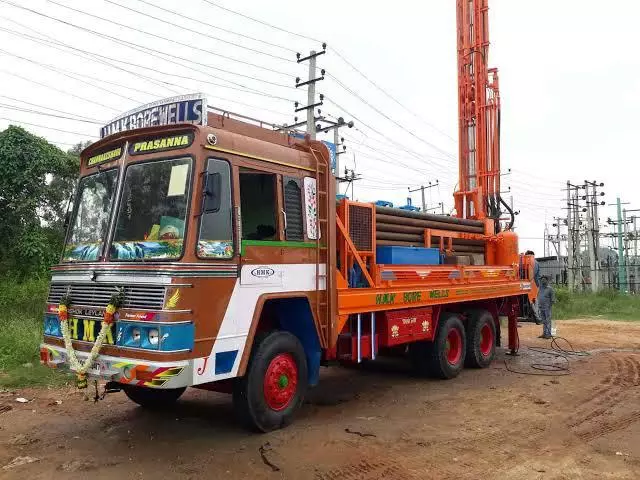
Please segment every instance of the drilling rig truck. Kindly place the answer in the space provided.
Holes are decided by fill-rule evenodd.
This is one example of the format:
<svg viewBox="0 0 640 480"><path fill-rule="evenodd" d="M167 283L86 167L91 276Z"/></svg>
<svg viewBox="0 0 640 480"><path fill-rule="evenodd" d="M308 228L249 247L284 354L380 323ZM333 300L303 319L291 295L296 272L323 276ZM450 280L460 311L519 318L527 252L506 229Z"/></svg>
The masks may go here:
<svg viewBox="0 0 640 480"><path fill-rule="evenodd" d="M405 354L418 373L450 380L465 367L487 368L501 343L516 350L518 308L523 297L535 295L531 258L519 254L512 216L504 218L500 194L499 103L497 70L487 68L488 42L487 0L458 0L459 186L454 195L454 217L405 210L336 198L336 179L331 168L330 152L322 142L291 135L241 116L210 110L203 94L186 95L158 101L123 114L102 128L101 139L82 152L80 177L61 260L54 268L44 316L44 337L40 351L42 364L76 372L79 388L99 378L145 408L169 405L189 387L230 393L241 420L257 431L268 431L288 425L301 405L308 387L318 384L321 366L337 363L358 363L389 354Z"/></svg>

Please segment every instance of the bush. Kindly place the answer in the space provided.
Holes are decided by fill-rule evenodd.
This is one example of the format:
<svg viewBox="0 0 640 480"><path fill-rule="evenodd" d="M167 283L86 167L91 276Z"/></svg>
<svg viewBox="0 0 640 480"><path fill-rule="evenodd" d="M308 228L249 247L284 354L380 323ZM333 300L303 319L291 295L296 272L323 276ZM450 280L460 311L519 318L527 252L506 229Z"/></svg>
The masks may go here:
<svg viewBox="0 0 640 480"><path fill-rule="evenodd" d="M557 303L554 309L554 317L558 319L602 317L607 319L618 320L640 320L640 296L622 294L615 290L604 290L598 293L576 292L571 293L567 289L559 288L556 289Z"/></svg>
<svg viewBox="0 0 640 480"><path fill-rule="evenodd" d="M58 383L67 380L65 376L39 364L39 346L42 340L43 328L43 317L48 286L48 281L41 279L35 279L19 282L12 278L0 279L0 385L13 387L26 385Z"/></svg>

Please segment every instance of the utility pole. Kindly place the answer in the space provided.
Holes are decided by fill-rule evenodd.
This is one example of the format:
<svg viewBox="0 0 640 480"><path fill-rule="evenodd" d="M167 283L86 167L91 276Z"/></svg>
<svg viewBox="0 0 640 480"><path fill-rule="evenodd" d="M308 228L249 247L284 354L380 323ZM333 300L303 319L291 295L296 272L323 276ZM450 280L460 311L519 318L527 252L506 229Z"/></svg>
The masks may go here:
<svg viewBox="0 0 640 480"><path fill-rule="evenodd" d="M571 185L569 181L567 183L567 213L568 235L567 264L567 274L569 291L573 291L575 287L573 267L574 240L573 231L573 213L571 203Z"/></svg>
<svg viewBox="0 0 640 480"><path fill-rule="evenodd" d="M637 249L637 218L635 214L628 218L627 214L631 212L639 212L640 209L623 209L624 235L625 262L627 285L629 291L635 293L638 280ZM633 255L631 258L631 240L633 240ZM629 226L633 223L633 235L629 230ZM633 272L633 282L631 282L631 272Z"/></svg>
<svg viewBox="0 0 640 480"><path fill-rule="evenodd" d="M316 78L317 61L317 57L326 53L326 43L322 43L323 50L319 52L311 50L308 56L302 58L300 53L296 53L297 63L308 61L309 65L308 81L301 82L300 76L296 78L296 88L307 86L307 106L299 106L298 102L295 102L295 111L297 112L305 110L307 114L306 129L311 140L316 140L316 126L314 114L314 108L323 105L323 100L324 96L320 93L320 102L316 102L316 82L324 80L325 69L321 69L321 76Z"/></svg>
<svg viewBox="0 0 640 480"><path fill-rule="evenodd" d="M340 156L346 152L346 146L344 146L344 138L341 138L339 134L339 129L345 126L352 129L355 123L352 121L346 122L343 117L340 117L334 122L321 117L321 121L329 125L327 126L317 125L316 129L318 133L326 132L333 130L334 135L335 155L335 166L334 173L336 177L336 192L338 188L340 181L346 181L346 174L342 179L340 176ZM339 146L343 146L342 150L340 150Z"/></svg>
<svg viewBox="0 0 640 480"><path fill-rule="evenodd" d="M434 184L430 181L429 181L427 186L423 185L415 189L408 189L409 193L411 193L415 192L419 190L421 191L422 207L422 211L425 212L427 211L427 207L425 195L425 190L438 186L439 184L438 180L436 180Z"/></svg>
<svg viewBox="0 0 640 480"><path fill-rule="evenodd" d="M625 257L624 251L623 236L623 222L621 202L619 196L616 203L617 207L617 214L618 220L617 224L618 236L618 253L619 287L620 291L624 293L627 292L628 285L626 285L627 279Z"/></svg>

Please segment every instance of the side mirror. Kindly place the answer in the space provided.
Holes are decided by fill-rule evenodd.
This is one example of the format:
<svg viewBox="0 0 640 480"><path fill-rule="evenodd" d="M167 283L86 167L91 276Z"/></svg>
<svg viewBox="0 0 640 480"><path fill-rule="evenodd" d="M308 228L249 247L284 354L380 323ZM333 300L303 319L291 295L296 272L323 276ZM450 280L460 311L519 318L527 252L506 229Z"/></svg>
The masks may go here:
<svg viewBox="0 0 640 480"><path fill-rule="evenodd" d="M209 173L206 174L204 186L203 213L214 213L220 211L221 199L222 178L220 173Z"/></svg>

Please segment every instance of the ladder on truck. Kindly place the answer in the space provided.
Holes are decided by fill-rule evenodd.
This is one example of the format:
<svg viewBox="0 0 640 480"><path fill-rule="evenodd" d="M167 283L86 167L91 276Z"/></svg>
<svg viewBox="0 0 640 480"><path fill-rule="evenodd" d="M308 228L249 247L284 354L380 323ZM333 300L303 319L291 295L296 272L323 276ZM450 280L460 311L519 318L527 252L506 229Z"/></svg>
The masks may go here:
<svg viewBox="0 0 640 480"><path fill-rule="evenodd" d="M335 249L331 249L331 238L335 238L335 183L330 171L330 162L322 150L311 144L308 148L314 160L315 166L316 192L316 223L315 256L316 269L315 276L315 299L314 312L320 328L321 344L325 349L329 346L331 327L336 315L337 302L335 284ZM323 289L321 279L325 279ZM323 273L321 266L325 267Z"/></svg>

